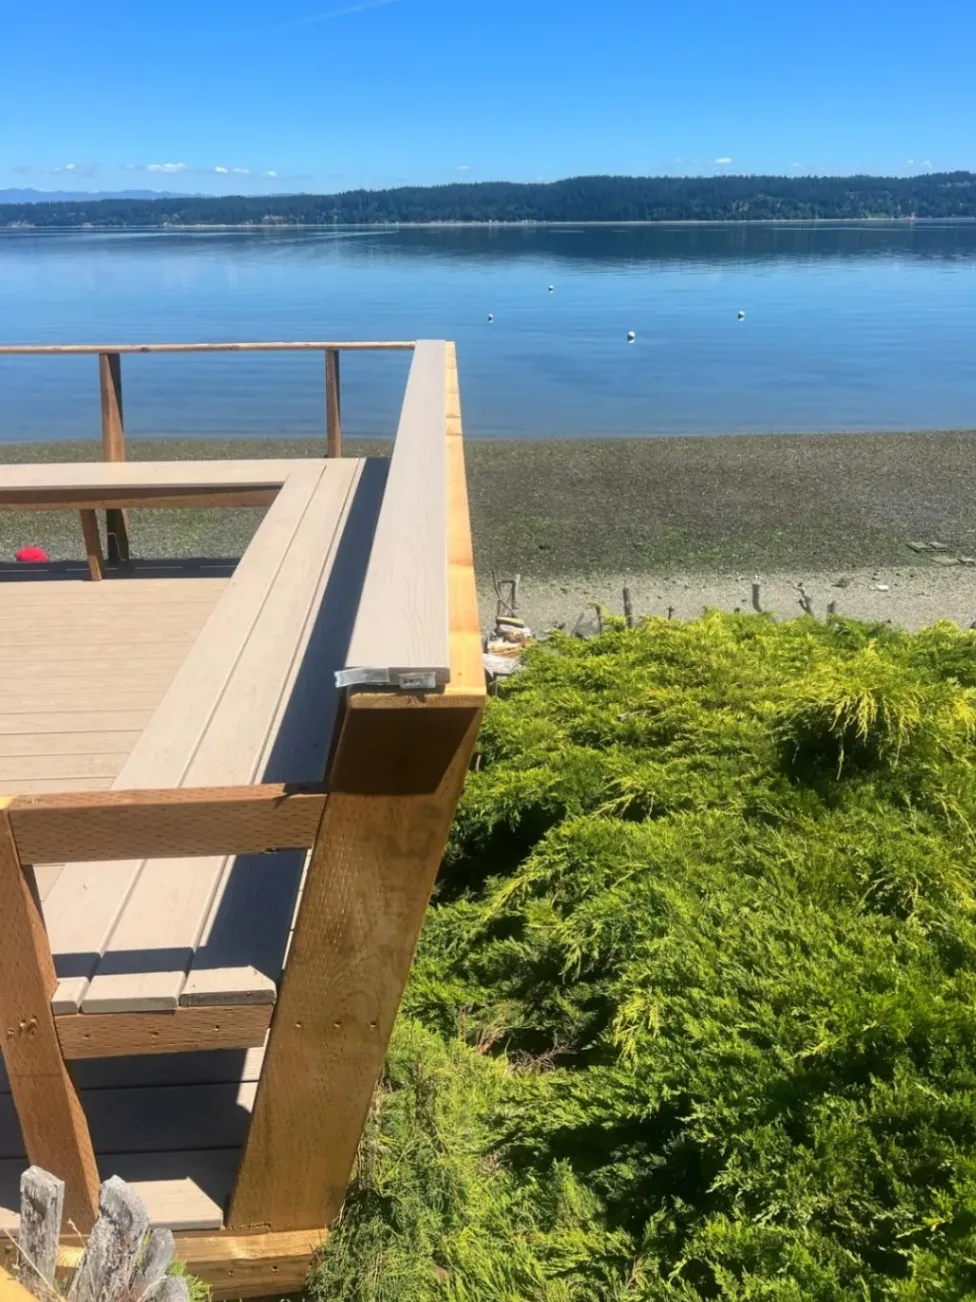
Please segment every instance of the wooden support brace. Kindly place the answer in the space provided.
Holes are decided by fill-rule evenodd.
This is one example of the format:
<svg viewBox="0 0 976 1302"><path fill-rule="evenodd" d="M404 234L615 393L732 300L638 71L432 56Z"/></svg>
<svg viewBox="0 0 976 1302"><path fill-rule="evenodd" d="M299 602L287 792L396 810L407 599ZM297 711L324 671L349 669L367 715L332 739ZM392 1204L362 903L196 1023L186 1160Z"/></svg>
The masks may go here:
<svg viewBox="0 0 976 1302"><path fill-rule="evenodd" d="M341 417L340 368L340 352L336 349L328 349L326 353L326 407L327 429L327 457L332 458L342 457Z"/></svg>
<svg viewBox="0 0 976 1302"><path fill-rule="evenodd" d="M121 368L121 358L117 352L99 353L99 367L103 454L105 461L116 462L125 460L125 450ZM129 560L130 554L126 513L122 510L114 508L106 510L106 530L109 561L114 564Z"/></svg>
<svg viewBox="0 0 976 1302"><path fill-rule="evenodd" d="M57 984L53 961L30 868L21 865L5 808L0 810L0 914L3 942L0 946L0 1040L10 1088L29 1160L66 1182L65 1214L83 1233L90 1229L97 1217L99 1184L93 1149L84 1112L61 1053L50 1002Z"/></svg>
<svg viewBox="0 0 976 1302"><path fill-rule="evenodd" d="M80 514L82 529L90 575L92 581L100 581L103 577L103 556L97 518L95 511L91 509L81 509Z"/></svg>
<svg viewBox="0 0 976 1302"><path fill-rule="evenodd" d="M313 845L326 800L322 787L268 784L239 787L155 789L18 796L9 803L8 818L22 863L92 862L144 858L202 857L218 854L258 854L284 849L306 848Z"/></svg>

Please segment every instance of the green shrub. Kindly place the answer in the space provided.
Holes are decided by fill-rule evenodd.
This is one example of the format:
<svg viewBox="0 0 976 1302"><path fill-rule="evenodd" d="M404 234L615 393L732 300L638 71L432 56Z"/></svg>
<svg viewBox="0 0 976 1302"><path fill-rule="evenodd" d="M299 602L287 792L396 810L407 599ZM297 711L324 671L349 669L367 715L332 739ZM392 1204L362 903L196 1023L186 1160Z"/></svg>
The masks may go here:
<svg viewBox="0 0 976 1302"><path fill-rule="evenodd" d="M761 617L709 615L691 624L652 620L632 632L617 626L587 644L561 637L530 652L527 668L489 708L480 742L481 768L470 776L344 1216L315 1282L323 1299L587 1299L644 1302L660 1299L958 1299L976 1296L976 747L976 637L943 624L915 636L838 620L777 625Z"/></svg>

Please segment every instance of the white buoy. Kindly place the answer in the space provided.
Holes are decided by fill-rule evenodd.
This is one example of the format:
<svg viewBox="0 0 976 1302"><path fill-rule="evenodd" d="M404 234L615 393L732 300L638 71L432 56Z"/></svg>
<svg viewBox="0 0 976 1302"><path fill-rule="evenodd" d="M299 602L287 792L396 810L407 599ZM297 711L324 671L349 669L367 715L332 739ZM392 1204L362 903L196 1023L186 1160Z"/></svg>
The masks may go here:
<svg viewBox="0 0 976 1302"><path fill-rule="evenodd" d="M554 288L555 288L551 283L548 287L548 291L550 294L554 292Z"/></svg>
<svg viewBox="0 0 976 1302"><path fill-rule="evenodd" d="M494 316L491 312L488 315L488 322L491 323L494 321Z"/></svg>
<svg viewBox="0 0 976 1302"><path fill-rule="evenodd" d="M635 341L637 336L635 331L632 330L627 333L627 341L631 343Z"/></svg>
<svg viewBox="0 0 976 1302"><path fill-rule="evenodd" d="M743 310L739 310L737 314L737 319L741 321L745 319L745 313Z"/></svg>

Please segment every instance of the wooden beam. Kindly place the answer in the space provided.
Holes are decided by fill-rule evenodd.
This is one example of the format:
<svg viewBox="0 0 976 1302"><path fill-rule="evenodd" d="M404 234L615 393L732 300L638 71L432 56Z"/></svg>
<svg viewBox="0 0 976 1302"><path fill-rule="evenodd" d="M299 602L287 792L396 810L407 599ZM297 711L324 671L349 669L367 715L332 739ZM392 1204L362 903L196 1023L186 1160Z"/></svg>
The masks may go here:
<svg viewBox="0 0 976 1302"><path fill-rule="evenodd" d="M323 788L271 784L224 788L175 788L18 796L9 805L8 818L22 863L53 863L206 856L218 854L259 854L281 849L307 848L313 845L326 800Z"/></svg>
<svg viewBox="0 0 976 1302"><path fill-rule="evenodd" d="M32 1293L2 1267L0 1267L0 1302L38 1302Z"/></svg>
<svg viewBox="0 0 976 1302"><path fill-rule="evenodd" d="M68 1014L54 1018L63 1056L67 1060L136 1056L233 1049L259 1048L263 1045L271 1018L272 1004L179 1008L171 1012L142 1012L131 1014Z"/></svg>
<svg viewBox="0 0 976 1302"><path fill-rule="evenodd" d="M30 869L21 866L6 810L0 808L0 909L3 921L3 942L0 946L0 1040L9 1084L29 1160L66 1182L65 1214L83 1233L90 1229L98 1215L98 1173L86 1119L60 1049L50 1002L58 982Z"/></svg>
<svg viewBox="0 0 976 1302"><path fill-rule="evenodd" d="M231 1229L266 1227L278 1232L329 1225L340 1209L428 901L476 739L485 696L484 673L474 671L463 639L451 639L451 680L458 694L355 693L343 718L332 760L329 799L311 858L293 940L272 1024L266 1057L227 1222ZM473 572L462 534L468 523L463 473L447 498L446 534L468 586L473 587ZM449 626L469 639L477 634L477 606L468 597L451 607ZM453 350L444 353L447 384ZM458 582L451 591L464 596L465 584Z"/></svg>
<svg viewBox="0 0 976 1302"><path fill-rule="evenodd" d="M332 458L342 457L340 373L340 355L338 349L330 349L325 352L326 387L327 457Z"/></svg>
<svg viewBox="0 0 976 1302"><path fill-rule="evenodd" d="M210 1285L215 1300L272 1296L276 1298L299 1292L303 1289L316 1255L326 1241L327 1233L323 1228L308 1231L283 1233L236 1234L226 1233L176 1236L176 1254L191 1273Z"/></svg>
<svg viewBox="0 0 976 1302"><path fill-rule="evenodd" d="M173 353L319 351L325 350L370 351L411 350L416 346L414 341L269 341L265 342L231 342L71 345L0 345L0 355L67 355Z"/></svg>
<svg viewBox="0 0 976 1302"><path fill-rule="evenodd" d="M0 486L0 508L47 510L70 509L103 509L110 511L136 507L196 509L210 507L268 506L275 500L280 487L223 487L206 485L181 487L107 487L12 488Z"/></svg>
<svg viewBox="0 0 976 1302"><path fill-rule="evenodd" d="M99 367L103 457L108 462L120 462L126 460L122 393L121 360L117 351L99 354ZM120 508L111 508L106 513L106 527L108 558L112 564L129 560L128 520Z"/></svg>
<svg viewBox="0 0 976 1302"><path fill-rule="evenodd" d="M95 511L91 509L82 509L80 515L83 535L85 544L90 576L93 581L100 581L103 577L103 558L97 517Z"/></svg>

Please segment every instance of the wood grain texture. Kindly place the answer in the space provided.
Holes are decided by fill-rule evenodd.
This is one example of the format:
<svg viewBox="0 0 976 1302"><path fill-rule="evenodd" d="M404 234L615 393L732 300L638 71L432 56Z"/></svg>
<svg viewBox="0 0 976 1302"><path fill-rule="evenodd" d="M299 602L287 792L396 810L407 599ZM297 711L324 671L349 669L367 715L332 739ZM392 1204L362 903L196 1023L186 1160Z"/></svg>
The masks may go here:
<svg viewBox="0 0 976 1302"><path fill-rule="evenodd" d="M103 567L104 559L102 551L97 519L95 511L91 509L83 509L80 513L82 530L90 576L93 581L100 581L103 577Z"/></svg>
<svg viewBox="0 0 976 1302"><path fill-rule="evenodd" d="M92 1144L83 1110L61 1054L50 1003L57 981L38 902L20 862L5 810L0 812L0 898L3 902L3 943L0 947L0 1029L5 1067L29 1161L65 1181L67 1214L83 1231L91 1227L97 1215L99 1181Z"/></svg>
<svg viewBox="0 0 976 1302"><path fill-rule="evenodd" d="M218 1235L177 1238L177 1252L189 1271L210 1285L215 1300L260 1297L281 1297L302 1291L315 1258L328 1238L325 1229L293 1233L235 1234L226 1232Z"/></svg>
<svg viewBox="0 0 976 1302"><path fill-rule="evenodd" d="M216 701L209 703L209 717L179 780L183 784L259 781L276 743L273 729L307 625L317 618L316 597L321 591L321 575L331 567L361 462L350 460L327 463L281 562L279 573ZM231 862L226 855L190 861L170 856L148 860L138 874L82 1002L85 1013L173 1007L179 1001L192 955L203 937L208 914L219 899ZM235 970L230 978L218 977L215 1001L273 998L275 980L242 963L227 964ZM175 715L186 732L185 705ZM187 662L188 666L204 641L202 637ZM153 723L143 739L153 741ZM172 688L168 704L175 710Z"/></svg>
<svg viewBox="0 0 976 1302"><path fill-rule="evenodd" d="M445 344L441 341L419 341L412 360L384 496L347 661L350 668L388 669L392 674L430 672L438 685L446 685L450 677L446 511L446 473Z"/></svg>
<svg viewBox="0 0 976 1302"><path fill-rule="evenodd" d="M96 861L140 857L212 855L216 853L259 854L286 848L307 848L313 844L326 799L322 789L291 788L284 783L253 786L119 791L95 795L18 797L9 807L8 815L22 861L31 863L68 862L74 859Z"/></svg>
<svg viewBox="0 0 976 1302"><path fill-rule="evenodd" d="M66 1060L93 1059L255 1048L263 1045L271 1016L271 1005L237 1005L225 1008L179 1008L170 1012L96 1015L76 1014L57 1017L55 1023L62 1054Z"/></svg>
<svg viewBox="0 0 976 1302"><path fill-rule="evenodd" d="M278 1231L329 1225L340 1209L372 1093L377 1080L428 901L479 728L485 694L484 674L474 672L465 640L478 633L477 608L468 600L473 575L463 462L456 459L451 493L446 495L441 527L459 573L449 614L450 628L463 636L451 639L449 667L456 695L397 696L370 692L371 708L346 710L331 765L329 799L311 858L228 1219L231 1229L262 1226ZM452 350L441 354L440 383L443 396L456 384ZM429 755L425 790L417 790L417 756ZM460 444L460 423L452 431L445 416L440 438ZM292 1179L297 1162L302 1163L303 1181ZM367 693L352 693L350 705Z"/></svg>
<svg viewBox="0 0 976 1302"><path fill-rule="evenodd" d="M0 1265L0 1302L36 1302L34 1295L12 1275Z"/></svg>
<svg viewBox="0 0 976 1302"><path fill-rule="evenodd" d="M325 352L327 456L331 458L342 457L340 371L340 355L338 350L330 349Z"/></svg>

